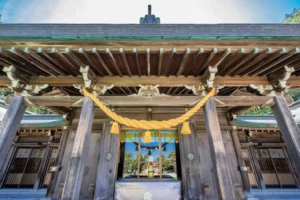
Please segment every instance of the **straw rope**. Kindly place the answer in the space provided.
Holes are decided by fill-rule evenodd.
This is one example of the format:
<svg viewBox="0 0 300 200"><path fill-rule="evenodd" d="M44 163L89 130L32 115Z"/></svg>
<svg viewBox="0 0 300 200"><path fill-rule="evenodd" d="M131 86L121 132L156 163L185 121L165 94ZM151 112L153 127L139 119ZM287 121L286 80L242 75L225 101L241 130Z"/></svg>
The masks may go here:
<svg viewBox="0 0 300 200"><path fill-rule="evenodd" d="M97 97L92 94L85 88L83 88L83 92L84 96L88 97L93 100L93 101L98 107L102 109L105 114L115 121L126 126L138 129L150 130L153 129L159 130L162 129L166 129L177 126L178 125L186 121L200 109L206 102L210 97L214 96L215 90L215 88L212 88L208 94L202 99L191 109L184 114L179 117L173 119L160 121L152 120L149 121L145 120L139 120L131 119L124 117L121 116L112 111L100 101Z"/></svg>

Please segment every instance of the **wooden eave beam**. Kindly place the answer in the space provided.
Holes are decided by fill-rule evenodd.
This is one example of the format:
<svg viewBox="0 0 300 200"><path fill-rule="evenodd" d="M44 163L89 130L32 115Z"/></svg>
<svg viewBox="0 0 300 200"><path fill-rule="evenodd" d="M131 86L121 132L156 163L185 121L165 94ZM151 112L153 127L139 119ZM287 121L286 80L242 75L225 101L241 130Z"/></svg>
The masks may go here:
<svg viewBox="0 0 300 200"><path fill-rule="evenodd" d="M138 73L139 76L141 76L141 72L140 68L138 55L137 48L133 48L133 52L135 61L135 63Z"/></svg>
<svg viewBox="0 0 300 200"><path fill-rule="evenodd" d="M132 75L127 61L126 56L124 52L124 49L122 48L120 48L120 52L122 60L125 66L125 68L127 72L129 77L133 76Z"/></svg>
<svg viewBox="0 0 300 200"><path fill-rule="evenodd" d="M158 68L158 72L157 76L160 76L161 72L163 57L164 52L163 48L160 48L159 53L159 59Z"/></svg>
<svg viewBox="0 0 300 200"><path fill-rule="evenodd" d="M126 107L131 106L131 107L144 106L149 106L158 107L162 106L167 107L176 106L174 107L183 106L187 106L187 107L195 105L201 98L197 96L159 96L148 98L150 97L138 96L126 96L122 97L118 96L100 96L99 99L105 104L109 106L122 106ZM273 98L270 96L214 96L216 107L223 107L246 106L273 106L274 104ZM43 106L52 106L75 107L81 107L82 103L80 100L84 97L80 96L29 96L25 98L29 101L25 101L25 105L28 106L36 105ZM291 104L290 100L288 103Z"/></svg>
<svg viewBox="0 0 300 200"><path fill-rule="evenodd" d="M93 48L92 51L96 56L99 61L105 70L108 74L109 76L113 76L113 74L109 69L103 60L96 48Z"/></svg>
<svg viewBox="0 0 300 200"><path fill-rule="evenodd" d="M139 77L135 76L130 77L126 76L121 77L115 76L114 77L106 76L105 77L97 76L96 84L112 84L116 87L136 87L141 84L142 85L152 85L159 84L160 87L182 87L186 85L200 85L202 80L198 77L188 76L189 77L179 76L180 77L172 76L168 77L146 76ZM243 77L216 76L214 80L214 84L220 85L224 84L229 87L243 87L251 85L249 84L264 85L268 85L269 83L267 77L261 77L257 76L251 77L247 76ZM31 76L28 84L34 85L35 84L49 84L49 86L61 86L59 87L68 86L73 86L73 84L82 84L82 77L80 76L75 77L71 76L46 77L44 76ZM299 77L292 76L288 79L287 83L295 87L300 87L300 81ZM6 85L11 83L9 79L5 76L0 76L0 87L6 87Z"/></svg>
<svg viewBox="0 0 300 200"><path fill-rule="evenodd" d="M190 53L190 49L188 48L187 48L185 53L181 61L181 63L178 70L177 71L176 76L179 76L182 72L184 68L185 64Z"/></svg>
<svg viewBox="0 0 300 200"><path fill-rule="evenodd" d="M121 78L123 76L117 63L114 57L109 48L106 48L106 52L108 55L115 69Z"/></svg>

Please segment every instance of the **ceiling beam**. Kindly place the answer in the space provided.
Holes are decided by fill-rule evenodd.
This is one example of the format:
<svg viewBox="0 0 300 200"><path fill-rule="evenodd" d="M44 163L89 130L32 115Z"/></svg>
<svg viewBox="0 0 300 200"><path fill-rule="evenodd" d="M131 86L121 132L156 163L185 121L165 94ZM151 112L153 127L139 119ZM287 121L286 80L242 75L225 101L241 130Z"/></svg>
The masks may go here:
<svg viewBox="0 0 300 200"><path fill-rule="evenodd" d="M138 96L122 96L124 97L116 96L99 96L99 99L105 104L109 106L129 106L133 107L146 106L160 107L162 106L166 107L175 106L185 106L189 107L194 105L203 98L197 96L156 96L152 97ZM221 107L249 106L273 106L274 102L273 97L269 96L214 96L216 106ZM25 101L26 106L31 106L35 105L44 106L53 106L76 107L82 107L82 96L29 96L25 98L29 101ZM292 102L287 98L288 103L291 104Z"/></svg>
<svg viewBox="0 0 300 200"><path fill-rule="evenodd" d="M139 85L153 85L157 84L161 87L182 87L186 85L201 85L201 77L196 77L190 76L186 77L182 76L177 77L175 76L165 77L149 76L141 76L143 77L134 76L130 77L126 76L121 77L113 76L115 77L105 76L106 77L97 76L96 84L112 84L116 87L135 87ZM220 76L216 76L214 80L214 84L219 85L223 85L230 87L241 87L248 86L251 84L261 85L269 84L267 77L261 77L257 76L253 77L232 77L226 76L224 77ZM45 76L31 76L28 84L49 84L49 86L73 86L73 84L82 84L82 77L80 76L72 77L74 76L43 77ZM293 87L300 87L300 81L299 77L292 76L288 79L287 83ZM11 83L9 79L5 76L0 76L0 87L6 87L6 85Z"/></svg>

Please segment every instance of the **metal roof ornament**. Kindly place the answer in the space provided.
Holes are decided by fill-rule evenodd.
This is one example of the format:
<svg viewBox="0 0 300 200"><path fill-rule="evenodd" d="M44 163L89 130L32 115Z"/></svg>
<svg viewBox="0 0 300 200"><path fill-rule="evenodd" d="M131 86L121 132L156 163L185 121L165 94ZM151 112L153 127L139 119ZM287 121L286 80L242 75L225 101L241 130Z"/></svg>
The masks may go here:
<svg viewBox="0 0 300 200"><path fill-rule="evenodd" d="M140 18L140 24L160 24L160 18L158 17L154 17L156 16L151 14L151 9L152 9L151 5L148 5L148 14L143 17Z"/></svg>

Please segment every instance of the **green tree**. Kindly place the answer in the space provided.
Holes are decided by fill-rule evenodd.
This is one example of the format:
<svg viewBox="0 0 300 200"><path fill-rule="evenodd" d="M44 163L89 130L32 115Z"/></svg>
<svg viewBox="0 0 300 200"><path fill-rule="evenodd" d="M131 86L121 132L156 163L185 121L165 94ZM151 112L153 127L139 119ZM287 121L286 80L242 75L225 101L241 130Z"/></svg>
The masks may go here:
<svg viewBox="0 0 300 200"><path fill-rule="evenodd" d="M291 14L286 14L286 16L284 20L283 19L283 23L300 23L300 11L299 7L298 9L295 8Z"/></svg>
<svg viewBox="0 0 300 200"><path fill-rule="evenodd" d="M26 110L33 113L38 114L52 114L54 113L50 110L44 107L40 106L35 106L31 107L27 107ZM2 100L9 96L12 97L14 96L14 92L11 89L7 88L1 88L0 91L0 99L2 99Z"/></svg>

